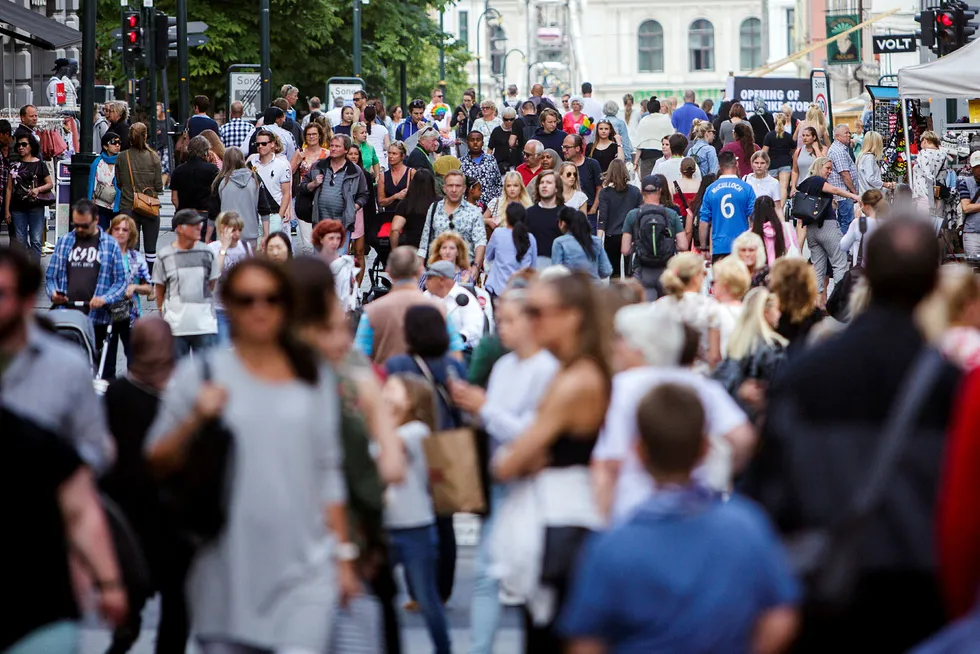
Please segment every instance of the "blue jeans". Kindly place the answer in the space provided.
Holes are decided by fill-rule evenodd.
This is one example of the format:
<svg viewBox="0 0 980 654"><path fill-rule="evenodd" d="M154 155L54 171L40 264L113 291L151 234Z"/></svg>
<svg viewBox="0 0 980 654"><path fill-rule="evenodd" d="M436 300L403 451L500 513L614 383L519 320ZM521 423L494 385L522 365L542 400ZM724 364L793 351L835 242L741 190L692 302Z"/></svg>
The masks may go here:
<svg viewBox="0 0 980 654"><path fill-rule="evenodd" d="M230 346L231 342L230 331L230 324L224 310L217 309L216 314L218 326L217 340L217 344L223 346Z"/></svg>
<svg viewBox="0 0 980 654"><path fill-rule="evenodd" d="M854 203L852 200L848 199L837 198L837 217L840 227L841 233L846 234L849 226L853 219L854 215Z"/></svg>
<svg viewBox="0 0 980 654"><path fill-rule="evenodd" d="M192 350L197 355L208 349L215 347L218 343L218 334L199 334L201 335L175 336L175 353L178 360L188 356Z"/></svg>
<svg viewBox="0 0 980 654"><path fill-rule="evenodd" d="M424 527L407 529L390 529L392 564L402 564L407 579L413 590L434 645L436 654L451 654L451 647L447 621L444 608L440 600L437 584L436 566L437 562L437 538L435 524Z"/></svg>
<svg viewBox="0 0 980 654"><path fill-rule="evenodd" d="M475 583L471 603L470 654L492 654L495 634L499 626L502 611L499 599L499 581L489 574L490 562L490 543L496 514L506 497L506 486L499 484L493 484L490 493L490 513L482 525L475 563Z"/></svg>
<svg viewBox="0 0 980 654"><path fill-rule="evenodd" d="M38 261L42 254L44 234L44 221L45 211L44 207L36 207L25 211L11 210L12 218L17 240L20 245L32 251Z"/></svg>
<svg viewBox="0 0 980 654"><path fill-rule="evenodd" d="M78 649L78 627L74 621L63 620L45 625L34 630L12 645L9 649L5 650L5 654L74 654Z"/></svg>

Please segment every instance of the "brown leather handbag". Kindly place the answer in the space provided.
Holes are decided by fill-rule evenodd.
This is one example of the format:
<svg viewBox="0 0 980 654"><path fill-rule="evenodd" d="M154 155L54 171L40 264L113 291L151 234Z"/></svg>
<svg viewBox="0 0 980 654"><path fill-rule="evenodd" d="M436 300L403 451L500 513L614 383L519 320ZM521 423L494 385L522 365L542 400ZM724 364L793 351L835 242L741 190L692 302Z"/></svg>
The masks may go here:
<svg viewBox="0 0 980 654"><path fill-rule="evenodd" d="M155 218L160 216L161 203L154 191L153 187L143 187L142 192L137 190L131 164L131 152L127 152L127 163L134 192L133 207L133 211L142 216Z"/></svg>

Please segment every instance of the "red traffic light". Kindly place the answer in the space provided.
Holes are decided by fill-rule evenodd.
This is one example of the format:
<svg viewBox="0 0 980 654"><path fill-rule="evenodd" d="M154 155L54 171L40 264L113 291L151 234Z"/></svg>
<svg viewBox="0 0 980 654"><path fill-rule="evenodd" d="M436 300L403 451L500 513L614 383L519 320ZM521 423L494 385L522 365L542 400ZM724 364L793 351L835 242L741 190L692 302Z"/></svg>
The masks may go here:
<svg viewBox="0 0 980 654"><path fill-rule="evenodd" d="M940 25L944 27L952 27L955 22L954 18L952 14L948 12L942 12L937 14L936 18L936 22Z"/></svg>
<svg viewBox="0 0 980 654"><path fill-rule="evenodd" d="M133 45L137 44L139 39L139 35L137 31L128 31L126 37L129 44Z"/></svg>
<svg viewBox="0 0 980 654"><path fill-rule="evenodd" d="M139 19L137 15L131 14L126 17L126 23L129 28L136 28L139 23Z"/></svg>

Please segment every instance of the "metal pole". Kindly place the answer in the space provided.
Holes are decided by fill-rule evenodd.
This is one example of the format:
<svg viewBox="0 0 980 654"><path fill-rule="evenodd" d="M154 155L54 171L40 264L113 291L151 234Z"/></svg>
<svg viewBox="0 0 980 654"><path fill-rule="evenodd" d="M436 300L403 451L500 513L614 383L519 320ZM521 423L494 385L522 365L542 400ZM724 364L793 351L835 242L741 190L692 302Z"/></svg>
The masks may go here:
<svg viewBox="0 0 980 654"><path fill-rule="evenodd" d="M81 104L80 151L73 156L70 165L70 198L72 202L87 197L89 172L95 157L92 151L93 139L95 71L97 63L96 43L98 0L82 0L82 49L80 66L81 70Z"/></svg>
<svg viewBox="0 0 980 654"><path fill-rule="evenodd" d="M157 12L153 6L152 0L149 0L149 5L144 5L146 18L144 22L145 27L144 31L147 55L146 59L149 78L149 85L150 105L147 109L149 113L149 134L151 139L156 139L156 131L157 111L156 107L158 94L157 79L157 67L155 42L156 38L156 18Z"/></svg>
<svg viewBox="0 0 980 654"><path fill-rule="evenodd" d="M526 61L530 62L535 55L534 51L532 50L531 35L530 0L525 0L526 10ZM527 76L527 81L526 96L531 97L531 84L530 65L528 65L526 70Z"/></svg>
<svg viewBox="0 0 980 654"><path fill-rule="evenodd" d="M408 111L407 78L407 67L406 62L402 61L400 64L400 101L402 109L403 118L407 118L409 113Z"/></svg>
<svg viewBox="0 0 980 654"><path fill-rule="evenodd" d="M271 83L270 8L270 0L260 0L260 62L261 76L261 110L264 110L271 105L272 100Z"/></svg>
<svg viewBox="0 0 980 654"><path fill-rule="evenodd" d="M187 125L190 99L189 94L189 58L187 42L187 0L176 0L176 30L178 62L178 120L183 127Z"/></svg>
<svg viewBox="0 0 980 654"><path fill-rule="evenodd" d="M476 56L477 78L477 86L476 90L477 94L477 106L479 106L482 101L482 57L480 33L480 24L486 12L483 12L478 19L476 38Z"/></svg>
<svg viewBox="0 0 980 654"><path fill-rule="evenodd" d="M353 0L353 74L357 77L361 77L361 0Z"/></svg>
<svg viewBox="0 0 980 654"><path fill-rule="evenodd" d="M909 187L912 187L912 164L910 150L910 145L912 136L909 131L907 104L906 98L900 98L900 108L902 115L902 123L905 135L905 156L907 167L907 180Z"/></svg>
<svg viewBox="0 0 980 654"><path fill-rule="evenodd" d="M444 19L444 12L440 10L440 78L439 85L445 99L446 88L445 73L445 42Z"/></svg>
<svg viewBox="0 0 980 654"><path fill-rule="evenodd" d="M167 151L169 162L169 170L174 171L173 148L173 142L171 134L167 128L171 115L168 82L167 67L163 66L161 70L161 79L163 92L164 116L167 145Z"/></svg>

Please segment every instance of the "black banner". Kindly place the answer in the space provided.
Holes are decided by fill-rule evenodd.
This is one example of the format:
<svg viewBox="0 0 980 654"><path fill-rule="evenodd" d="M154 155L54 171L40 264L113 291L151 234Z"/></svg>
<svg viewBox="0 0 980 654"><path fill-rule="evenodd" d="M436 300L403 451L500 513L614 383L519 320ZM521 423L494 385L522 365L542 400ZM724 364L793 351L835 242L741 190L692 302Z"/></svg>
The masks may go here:
<svg viewBox="0 0 980 654"><path fill-rule="evenodd" d="M873 36L873 54L913 53L917 51L918 46L915 34L890 34L888 35L877 35Z"/></svg>
<svg viewBox="0 0 980 654"><path fill-rule="evenodd" d="M792 107L794 114L804 114L812 101L811 94L810 80L797 78L743 77L733 77L733 84L732 99L737 100L751 113L755 97L761 95L765 101L767 109L771 113L780 112L783 104L787 103Z"/></svg>

